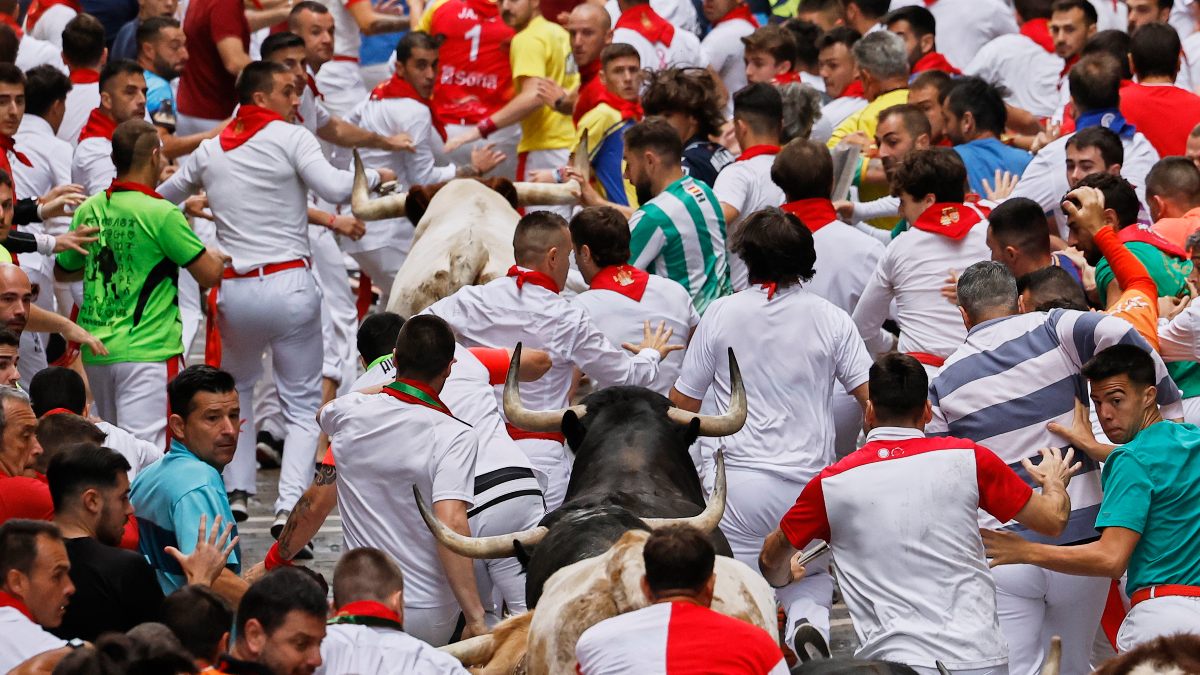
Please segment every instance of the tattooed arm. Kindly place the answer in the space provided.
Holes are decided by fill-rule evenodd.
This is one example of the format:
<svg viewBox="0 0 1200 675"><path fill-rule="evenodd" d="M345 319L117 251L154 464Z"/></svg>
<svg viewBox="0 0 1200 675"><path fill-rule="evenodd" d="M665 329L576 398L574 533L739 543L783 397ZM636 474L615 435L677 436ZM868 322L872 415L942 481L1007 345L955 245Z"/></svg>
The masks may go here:
<svg viewBox="0 0 1200 675"><path fill-rule="evenodd" d="M337 503L336 482L337 473L336 468L332 463L319 463L317 467L313 482L306 490L293 509L277 542L279 556L284 560L289 560L315 536Z"/></svg>

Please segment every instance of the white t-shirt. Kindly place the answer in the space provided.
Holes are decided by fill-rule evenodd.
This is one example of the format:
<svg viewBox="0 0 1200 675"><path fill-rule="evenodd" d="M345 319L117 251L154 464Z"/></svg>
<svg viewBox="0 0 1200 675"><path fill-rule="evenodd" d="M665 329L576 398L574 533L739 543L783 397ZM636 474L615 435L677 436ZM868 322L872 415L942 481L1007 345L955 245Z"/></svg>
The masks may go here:
<svg viewBox="0 0 1200 675"><path fill-rule="evenodd" d="M843 96L834 99L825 104L822 109L821 123L828 122L832 133L832 129L836 129L845 119L866 107L869 103L865 98Z"/></svg>
<svg viewBox="0 0 1200 675"><path fill-rule="evenodd" d="M66 4L57 4L48 8L42 13L33 30L26 32L33 37L51 44L61 51L62 47L62 33L71 20L77 16L77 12Z"/></svg>
<svg viewBox="0 0 1200 675"><path fill-rule="evenodd" d="M726 166L718 175L712 190L719 202L737 209L739 213L735 220L727 224L727 242L731 240L743 220L753 213L764 208L782 205L786 200L784 193L771 179L770 171L777 154L756 155L749 159L736 161ZM731 281L735 292L749 286L748 271L741 258L730 252L729 261Z"/></svg>
<svg viewBox="0 0 1200 675"><path fill-rule="evenodd" d="M698 38L692 33L685 30L676 30L670 46L656 42L652 43L639 33L627 28L615 28L613 32L612 42L629 44L636 48L640 56L642 69L661 70L670 67L706 67L708 63Z"/></svg>
<svg viewBox="0 0 1200 675"><path fill-rule="evenodd" d="M73 146L77 145L81 131L92 111L100 105L100 96L98 83L88 83L86 84L74 84L66 98L64 118L58 129L57 136Z"/></svg>
<svg viewBox="0 0 1200 675"><path fill-rule="evenodd" d="M111 157L112 151L111 139L93 136L78 143L75 149L72 162L71 173L72 182L83 186L85 194L92 195L108 188L117 174Z"/></svg>
<svg viewBox="0 0 1200 675"><path fill-rule="evenodd" d="M423 498L432 503L451 499L473 504L477 438L469 425L442 412L421 405L401 401L385 393L365 394L355 392L333 400L318 413L319 425L329 437L338 472L337 489L346 548L376 547L394 557L405 576L405 607L445 607L456 603L437 553L437 545L414 504L412 486L420 487Z"/></svg>
<svg viewBox="0 0 1200 675"><path fill-rule="evenodd" d="M297 121L315 135L319 129L325 126L329 123L331 116L323 104L314 93L311 86L306 86L302 92L298 109L299 116Z"/></svg>
<svg viewBox="0 0 1200 675"><path fill-rule="evenodd" d="M835 430L831 402L837 381L848 392L867 381L871 361L849 315L829 302L797 286L778 289L769 300L767 289L755 286L710 304L691 341L676 389L690 398L703 399L710 389L717 406L711 412L728 410L730 396L728 349L732 347L738 359L749 404L747 423L738 433L724 438L726 466L776 473L793 481L806 480L833 461Z"/></svg>
<svg viewBox="0 0 1200 675"><path fill-rule="evenodd" d="M2 607L0 611L0 672L7 672L29 659L39 654L66 646L66 642L48 632L28 618L14 607Z"/></svg>
<svg viewBox="0 0 1200 675"><path fill-rule="evenodd" d="M131 469L127 472L130 482L142 470L162 457L164 453L162 448L152 443L138 438L129 432L102 420L92 422L106 435L104 445L122 455L129 462Z"/></svg>
<svg viewBox="0 0 1200 675"><path fill-rule="evenodd" d="M26 35L20 40L15 65L24 72L40 65L52 65L67 75L68 70L61 57L61 48L49 42Z"/></svg>
<svg viewBox="0 0 1200 675"><path fill-rule="evenodd" d="M328 8L334 19L334 55L358 59L361 45L362 37L357 23L346 7L352 3L341 0L318 0Z"/></svg>
<svg viewBox="0 0 1200 675"><path fill-rule="evenodd" d="M25 114L22 119L18 130L14 137L15 149L25 154L33 166L27 166L10 155L9 161L12 168L17 198L36 198L58 185L70 183L73 152L71 145L57 138L48 122L42 118L31 114ZM61 234L69 227L70 217L53 219L43 222L32 222L22 226L23 230L33 233ZM20 254L20 265L27 267L34 266L52 279L54 256L33 254Z"/></svg>
<svg viewBox="0 0 1200 675"><path fill-rule="evenodd" d="M961 69L970 63L975 54L988 42L999 36L1019 31L1012 8L1003 0L939 0L927 6L935 19L937 28L936 39L937 49L955 66Z"/></svg>
<svg viewBox="0 0 1200 675"><path fill-rule="evenodd" d="M651 273L640 301L613 290L592 289L578 295L571 301L584 309L594 323L615 346L625 343L639 344L643 338L643 321L650 321L653 328L662 320L674 333L672 343L684 343L700 320L689 294L678 282ZM658 376L647 387L666 396L678 377L686 353L670 354L660 365ZM593 377L598 389L616 384Z"/></svg>
<svg viewBox="0 0 1200 675"><path fill-rule="evenodd" d="M466 675L467 671L455 657L399 630L361 625L335 624L327 627L325 637L320 644L322 663L314 672L318 675L337 675L355 673L370 673L378 675L398 675L414 673L425 675Z"/></svg>
<svg viewBox="0 0 1200 675"><path fill-rule="evenodd" d="M812 279L804 285L807 290L827 300L849 314L853 312L875 268L885 252L885 246L877 239L860 231L853 226L835 220L817 230L813 235L816 256L815 273Z"/></svg>
<svg viewBox="0 0 1200 675"><path fill-rule="evenodd" d="M688 0L650 0L650 6L653 11L679 29L695 35L699 32L699 24L695 6ZM615 25L621 14L618 4L615 0L608 0L605 5L605 9L609 13L611 25ZM623 41L616 40L614 35L614 43ZM642 67L646 67L645 62Z"/></svg>
<svg viewBox="0 0 1200 675"><path fill-rule="evenodd" d="M720 22L713 27L701 43L702 52L709 65L716 71L723 81L731 101L733 94L747 85L744 58L744 45L741 39L753 33L756 29L754 25L746 20L738 18Z"/></svg>
<svg viewBox="0 0 1200 675"><path fill-rule="evenodd" d="M1006 102L1039 117L1051 117L1056 112L1059 95L1059 84L1064 63L1056 54L1049 52L1025 35L1015 33L1000 36L990 41L979 50L963 70L964 74L979 76L991 84L1004 87L1008 92Z"/></svg>

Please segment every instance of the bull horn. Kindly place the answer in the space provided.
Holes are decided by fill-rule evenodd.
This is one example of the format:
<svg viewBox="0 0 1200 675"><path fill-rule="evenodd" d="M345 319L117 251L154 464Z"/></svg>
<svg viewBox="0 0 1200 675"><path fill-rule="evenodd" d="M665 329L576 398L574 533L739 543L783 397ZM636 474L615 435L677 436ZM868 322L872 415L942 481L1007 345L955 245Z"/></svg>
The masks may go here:
<svg viewBox="0 0 1200 675"><path fill-rule="evenodd" d="M515 556L515 541L527 547L537 544L548 533L548 527L538 526L519 532L509 534L483 537L472 537L459 534L445 525L431 513L418 487L414 484L413 493L420 515L436 540L452 552L473 559L494 559Z"/></svg>
<svg viewBox="0 0 1200 675"><path fill-rule="evenodd" d="M731 347L728 351L731 388L729 411L722 415L704 415L687 411L674 407L669 408L668 416L677 423L684 425L690 424L694 418L700 421L699 435L713 437L729 436L739 431L745 423L747 416L747 403L746 394L739 367Z"/></svg>
<svg viewBox="0 0 1200 675"><path fill-rule="evenodd" d="M568 410L574 411L577 417L583 417L586 413L586 406L580 405L553 411L532 411L525 408L520 398L518 375L522 346L519 342L513 351L503 393L503 406L505 415L509 423L523 430L534 432L560 432L563 417Z"/></svg>
<svg viewBox="0 0 1200 675"><path fill-rule="evenodd" d="M951 675L950 671L946 667L939 659L935 663L937 669L940 675Z"/></svg>
<svg viewBox="0 0 1200 675"><path fill-rule="evenodd" d="M493 635L489 634L471 638L443 646L438 649L452 656L460 661L463 666L470 666L481 665L490 660L494 652L495 647Z"/></svg>
<svg viewBox="0 0 1200 675"><path fill-rule="evenodd" d="M370 199L368 184L363 163L358 151L353 150L354 176L351 198L351 209L354 215L361 220L369 221L400 217L405 216L405 205L407 197L407 192L395 194L374 199Z"/></svg>
<svg viewBox="0 0 1200 675"><path fill-rule="evenodd" d="M523 182L514 183L519 206L554 205L577 205L581 197L581 186L579 182L572 180L559 184ZM584 130L572 157L572 167L582 176L584 181L590 180L590 156L587 130Z"/></svg>
<svg viewBox="0 0 1200 675"><path fill-rule="evenodd" d="M1062 646L1062 642L1061 637L1056 635L1051 638L1050 648L1044 661L1041 671L1041 675L1059 675L1061 666Z"/></svg>
<svg viewBox="0 0 1200 675"><path fill-rule="evenodd" d="M704 510L698 515L687 518L641 518L652 529L656 529L670 525L687 525L707 533L715 531L722 518L725 510L727 489L723 455L723 451L718 451L716 455L716 472L713 492Z"/></svg>

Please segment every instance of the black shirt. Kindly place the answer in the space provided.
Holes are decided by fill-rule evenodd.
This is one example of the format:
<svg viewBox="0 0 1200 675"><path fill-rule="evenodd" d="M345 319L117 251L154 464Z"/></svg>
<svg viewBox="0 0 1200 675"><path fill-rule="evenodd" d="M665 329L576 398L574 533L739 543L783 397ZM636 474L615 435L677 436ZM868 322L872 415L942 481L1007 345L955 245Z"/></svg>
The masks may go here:
<svg viewBox="0 0 1200 675"><path fill-rule="evenodd" d="M153 570L140 554L123 549L106 545L93 538L82 537L64 540L71 566L70 577L76 588L68 603L62 623L50 632L65 639L74 638L93 641L102 633L113 631L124 632L140 623L156 620L164 597Z"/></svg>
<svg viewBox="0 0 1200 675"><path fill-rule="evenodd" d="M715 181L720 170L733 161L733 157L729 151L719 144L709 141L701 136L697 136L688 141L683 151L682 162L685 173L695 179L703 182L711 188L715 186Z"/></svg>

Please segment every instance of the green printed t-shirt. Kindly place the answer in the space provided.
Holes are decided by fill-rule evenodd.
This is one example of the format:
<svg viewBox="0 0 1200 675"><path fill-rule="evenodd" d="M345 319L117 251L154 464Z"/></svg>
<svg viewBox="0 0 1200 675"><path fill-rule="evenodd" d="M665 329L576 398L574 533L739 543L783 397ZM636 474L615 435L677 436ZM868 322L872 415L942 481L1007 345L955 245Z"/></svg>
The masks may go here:
<svg viewBox="0 0 1200 675"><path fill-rule="evenodd" d="M182 353L182 323L178 306L178 268L190 265L204 253L205 247L192 230L177 207L164 199L137 190L122 190L93 195L80 206L72 221L71 230L81 227L99 227L98 241L87 245L88 256L70 249L57 255L57 265L69 272L83 270L83 303L76 322L105 344L110 355L100 357L84 347L83 358L85 364L163 361Z"/></svg>

